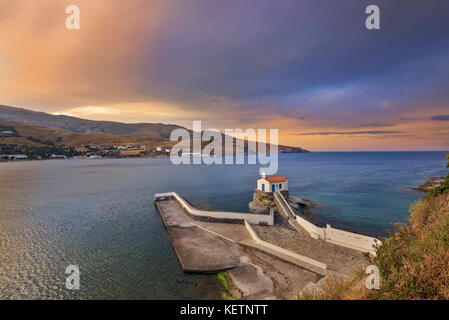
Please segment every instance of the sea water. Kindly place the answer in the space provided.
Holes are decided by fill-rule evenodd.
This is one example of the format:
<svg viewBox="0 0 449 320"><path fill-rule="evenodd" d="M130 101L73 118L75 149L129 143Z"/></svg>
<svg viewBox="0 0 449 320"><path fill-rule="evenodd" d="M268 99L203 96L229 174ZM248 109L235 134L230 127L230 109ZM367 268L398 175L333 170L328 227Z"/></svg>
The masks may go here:
<svg viewBox="0 0 449 320"><path fill-rule="evenodd" d="M154 206L153 197L155 193L175 191L198 207L247 212L258 177L259 165L193 165L175 166L167 159L136 159L59 160L0 163L0 299L210 299L221 298L221 286L213 275L196 275L183 273L161 219ZM312 199L322 204L313 210L322 223L330 223L333 227L375 236L385 235L392 222L407 220L411 203L423 195L409 188L424 182L428 177L446 174L444 152L313 152L309 153L279 155L279 173L288 177L290 194L302 198ZM80 268L80 290L68 290L65 286L65 268L74 264Z"/></svg>

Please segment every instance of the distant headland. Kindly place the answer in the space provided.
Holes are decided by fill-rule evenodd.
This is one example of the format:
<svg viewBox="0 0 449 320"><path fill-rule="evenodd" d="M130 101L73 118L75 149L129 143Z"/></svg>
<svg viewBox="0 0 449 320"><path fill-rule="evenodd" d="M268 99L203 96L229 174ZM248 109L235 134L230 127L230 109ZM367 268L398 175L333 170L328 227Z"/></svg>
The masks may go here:
<svg viewBox="0 0 449 320"><path fill-rule="evenodd" d="M171 131L184 127L172 124L152 123L138 123L134 124L106 121L96 121L61 115L56 115L24 109L5 106L0 106L0 160L49 159L53 158L96 157L124 158L129 157L166 157L175 143L169 140ZM278 145L278 153L302 153L308 151L299 147Z"/></svg>

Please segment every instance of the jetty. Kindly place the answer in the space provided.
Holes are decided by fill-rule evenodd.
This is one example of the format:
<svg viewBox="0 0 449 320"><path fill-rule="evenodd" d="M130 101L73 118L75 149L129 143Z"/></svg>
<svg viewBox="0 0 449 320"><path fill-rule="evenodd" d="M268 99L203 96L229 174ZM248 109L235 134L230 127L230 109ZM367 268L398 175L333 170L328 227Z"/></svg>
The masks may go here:
<svg viewBox="0 0 449 320"><path fill-rule="evenodd" d="M375 253L374 248L369 247L376 239L334 229L329 226L325 228L318 227L297 214L286 199L285 190L276 190L270 193L266 199L272 198L274 205L263 213L246 213L204 210L197 209L185 199L175 192L159 193L154 196L155 205L163 221L172 242L174 250L184 272L214 273L226 271L238 291L237 296L241 298L280 298L287 299L294 298L303 287L314 285L327 276L348 275L366 266L367 262L363 253Z"/></svg>

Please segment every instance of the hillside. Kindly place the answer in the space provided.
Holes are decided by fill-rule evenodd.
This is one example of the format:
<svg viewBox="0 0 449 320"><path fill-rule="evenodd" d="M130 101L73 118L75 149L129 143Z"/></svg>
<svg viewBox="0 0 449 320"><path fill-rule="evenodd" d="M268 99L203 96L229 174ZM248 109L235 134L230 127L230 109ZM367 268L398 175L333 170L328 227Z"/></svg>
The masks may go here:
<svg viewBox="0 0 449 320"><path fill-rule="evenodd" d="M158 138L143 136L104 134L85 134L75 133L65 130L46 128L22 124L13 124L4 122L0 122L0 144L16 144L24 146L66 145L75 147L87 145L114 145L137 144L145 144L150 146L155 145L167 146L172 144L169 140L162 138ZM6 131L11 131L13 134L1 134Z"/></svg>
<svg viewBox="0 0 449 320"><path fill-rule="evenodd" d="M0 105L0 123L3 122L3 126L7 127L13 125L23 131L19 138L9 137L1 143L5 144L9 143L27 145L34 141L21 138L30 136L43 137L39 140L53 140L60 136L64 136L64 142L59 143L60 145L73 146L85 145L86 144L103 145L112 144L116 145L125 144L146 144L151 146L154 141L163 141L161 140L152 140L146 138L160 139L164 139L166 145L174 145L168 140L173 129L184 128L173 124L151 123L142 123L132 124L108 121L96 121L61 115L53 115L42 112L37 112L25 109ZM308 151L298 147L279 145L278 149L280 153L300 153ZM43 129L48 127L48 131ZM23 126L28 124L30 127ZM27 131L33 131L28 134ZM70 132L75 134L70 135Z"/></svg>
<svg viewBox="0 0 449 320"><path fill-rule="evenodd" d="M22 154L27 155L29 159L47 159L55 155L59 155L69 157L95 155L113 157L144 156L155 156L166 155L166 153L156 151L158 147L162 149L169 148L174 144L168 139L143 136L100 134L86 134L74 133L66 130L46 128L22 124L13 124L5 122L0 122L0 160L4 160L4 155ZM123 150L117 146L130 146Z"/></svg>
<svg viewBox="0 0 449 320"><path fill-rule="evenodd" d="M96 121L83 119L62 115L53 115L42 112L37 112L25 109L0 105L0 121L19 124L25 124L49 128L61 129L78 133L90 133L107 134L124 135L145 136L163 138L169 138L172 131L177 128L183 127L171 124L153 123L143 123L131 124L108 121Z"/></svg>

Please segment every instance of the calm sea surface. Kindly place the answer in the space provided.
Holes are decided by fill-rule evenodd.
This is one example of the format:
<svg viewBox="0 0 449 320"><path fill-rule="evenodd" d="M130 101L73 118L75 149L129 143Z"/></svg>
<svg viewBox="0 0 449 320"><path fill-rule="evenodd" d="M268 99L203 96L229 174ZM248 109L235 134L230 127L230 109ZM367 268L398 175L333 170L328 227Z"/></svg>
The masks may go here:
<svg viewBox="0 0 449 320"><path fill-rule="evenodd" d="M168 159L106 159L92 160L37 161L0 163L0 298L78 299L171 299L220 298L220 285L214 276L183 274L166 231L153 203L153 194L160 192L176 191L199 207L246 212L258 177L258 165L196 166L173 166ZM344 229L372 235L384 235L391 222L407 220L409 203L417 200L422 195L407 188L424 182L428 177L446 174L444 152L350 152L281 154L278 173L288 177L290 194L319 201L327 205L317 209L316 213L322 222ZM81 270L81 289L76 292L65 289L65 267L76 264Z"/></svg>

